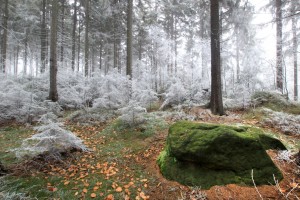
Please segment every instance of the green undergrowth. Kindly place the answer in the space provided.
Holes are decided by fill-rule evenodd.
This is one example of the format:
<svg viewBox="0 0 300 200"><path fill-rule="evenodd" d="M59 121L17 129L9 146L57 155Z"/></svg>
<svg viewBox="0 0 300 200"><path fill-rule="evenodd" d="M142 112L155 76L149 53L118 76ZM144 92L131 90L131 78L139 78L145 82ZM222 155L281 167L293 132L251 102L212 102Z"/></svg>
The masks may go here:
<svg viewBox="0 0 300 200"><path fill-rule="evenodd" d="M5 165L11 164L17 161L15 155L15 154L12 150L21 146L22 140L27 138L33 134L33 129L22 126L16 125L11 125L9 126L1 127L0 130L0 161Z"/></svg>
<svg viewBox="0 0 300 200"><path fill-rule="evenodd" d="M223 185L233 183L239 184L252 185L251 172L254 171L254 179L258 185L265 184L269 184L273 179L273 174L280 180L283 176L267 154L265 150L270 149L278 149L283 150L287 148L278 140L265 134L261 129L243 126L230 126L211 124L195 123L184 121L176 123L170 127L165 149L159 156L158 161L162 174L169 179L174 180L186 185L199 186L206 189L214 185Z"/></svg>
<svg viewBox="0 0 300 200"><path fill-rule="evenodd" d="M53 199L61 199L65 200L82 199L93 199L90 194L94 193L98 196L94 199L104 199L110 194L114 195L114 199L124 199L125 195L125 186L130 183L134 183L128 189L130 199L134 199L142 192L147 193L149 185L156 185L156 179L146 171L143 165L139 163L143 155L151 145L151 138L158 132L167 128L168 126L164 120L157 118L151 114L147 114L145 123L135 127L126 127L121 121L116 120L108 124L100 124L86 125L71 123L67 123L67 128L81 138L92 152L73 154L74 158L69 160L67 166L63 165L53 166L53 170L47 172L35 170L29 175L16 176L10 175L5 176L0 179L0 195L9 197L15 195L16 200L18 195L40 200ZM5 162L6 166L17 161L13 153L6 153L9 149L20 147L22 140L31 136L32 131L24 127L8 127L1 128L0 132L2 139L0 140L1 160L6 158ZM72 175L73 171L68 170L71 165L76 166L77 171ZM122 192L117 192L115 187L122 187ZM97 184L101 184L95 192L94 188ZM56 188L55 191L51 191L51 187ZM100 163L101 167L97 168ZM81 178L82 173L85 175ZM86 189L86 193L82 192ZM112 175L107 175L112 172Z"/></svg>

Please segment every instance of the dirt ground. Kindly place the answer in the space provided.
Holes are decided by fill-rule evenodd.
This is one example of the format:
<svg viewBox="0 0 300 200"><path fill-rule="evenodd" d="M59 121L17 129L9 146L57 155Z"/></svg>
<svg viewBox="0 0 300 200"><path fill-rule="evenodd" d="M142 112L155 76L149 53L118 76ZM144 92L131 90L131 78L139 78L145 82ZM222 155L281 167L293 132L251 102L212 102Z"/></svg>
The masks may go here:
<svg viewBox="0 0 300 200"><path fill-rule="evenodd" d="M269 185L254 187L248 187L231 184L224 186L215 186L207 190L202 190L199 188L191 188L180 184L176 182L167 180L162 176L156 163L157 156L159 155L160 150L164 147L164 143L167 136L166 132L156 133L156 136L147 141L151 146L147 152L147 155L141 155L142 159L139 163L143 165L147 171L157 178L157 185L150 187L147 193L151 198L156 200L187 199L196 200L200 199L219 200L244 200L267 199L277 200L286 199L300 199L300 169L294 162L290 163L283 161L277 160L277 151L273 150L269 150L268 153L274 162L282 172L284 176L284 179L278 183L276 183L276 176L274 182ZM192 111L199 113L200 122L225 123L225 124L240 123L254 125L260 123L254 120L244 121L237 113L228 113L228 116L214 116L204 109L200 109Z"/></svg>

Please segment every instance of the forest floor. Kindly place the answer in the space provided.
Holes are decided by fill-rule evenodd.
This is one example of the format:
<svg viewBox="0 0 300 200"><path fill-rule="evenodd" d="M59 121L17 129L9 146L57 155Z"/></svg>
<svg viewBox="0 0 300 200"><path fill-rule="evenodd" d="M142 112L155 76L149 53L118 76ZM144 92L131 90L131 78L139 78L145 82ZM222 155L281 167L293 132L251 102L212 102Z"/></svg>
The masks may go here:
<svg viewBox="0 0 300 200"><path fill-rule="evenodd" d="M10 166L11 170L9 175L0 178L0 198L9 199L31 199L27 197L34 197L38 199L104 199L108 200L135 199L174 200L180 200L189 199L193 200L204 199L214 199L218 200L227 199L249 200L256 199L300 199L300 168L293 162L289 162L277 159L277 152L273 150L267 152L281 170L285 178L277 184L275 176L274 182L269 185L253 187L230 184L225 186L215 186L207 190L203 190L199 187L188 187L166 179L161 175L156 160L165 144L169 125L175 120L171 118L162 123L155 120L143 128L123 128L114 120L109 122L90 125L84 125L77 123L65 121L65 126L83 140L92 151L88 152L77 152L67 155L67 159L61 162L43 161L37 159L17 162L11 149L19 147L23 139L27 138L35 132L29 127L13 123L0 126L0 160L6 166ZM299 149L300 137L296 135L286 135L271 127L263 127L256 116L241 112L227 112L228 116L214 116L207 110L200 108L195 108L185 112L197 115L197 121L227 124L234 124L238 123L259 126L269 132L271 131L287 145L295 149Z"/></svg>

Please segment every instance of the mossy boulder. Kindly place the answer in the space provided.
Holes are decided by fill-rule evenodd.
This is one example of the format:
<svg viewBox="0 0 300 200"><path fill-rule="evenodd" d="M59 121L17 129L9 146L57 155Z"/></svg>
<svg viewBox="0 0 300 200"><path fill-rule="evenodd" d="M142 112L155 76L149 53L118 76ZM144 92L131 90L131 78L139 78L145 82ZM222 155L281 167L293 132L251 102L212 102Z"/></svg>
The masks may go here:
<svg viewBox="0 0 300 200"><path fill-rule="evenodd" d="M203 188L208 188L214 185L222 185L232 183L252 185L251 172L253 170L254 177L256 184L267 184L273 181L273 173L277 179L281 179L282 175L270 158L266 152L267 149L276 149L285 150L284 146L280 141L265 134L259 128L230 126L211 124L195 123L183 121L176 123L170 127L165 149L159 156L158 161L162 174L166 177L186 185L197 185Z"/></svg>

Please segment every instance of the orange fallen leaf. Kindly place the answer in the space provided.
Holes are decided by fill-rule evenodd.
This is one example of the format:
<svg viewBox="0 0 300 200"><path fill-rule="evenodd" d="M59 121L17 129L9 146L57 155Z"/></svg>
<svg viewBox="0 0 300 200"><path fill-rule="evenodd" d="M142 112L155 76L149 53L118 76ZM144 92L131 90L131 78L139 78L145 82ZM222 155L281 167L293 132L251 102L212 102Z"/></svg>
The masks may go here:
<svg viewBox="0 0 300 200"><path fill-rule="evenodd" d="M114 196L111 194L110 194L104 199L107 200L114 200Z"/></svg>
<svg viewBox="0 0 300 200"><path fill-rule="evenodd" d="M56 187L50 186L48 188L49 191L54 192L58 190Z"/></svg>
<svg viewBox="0 0 300 200"><path fill-rule="evenodd" d="M83 190L84 193L87 193L88 191L85 187Z"/></svg>
<svg viewBox="0 0 300 200"><path fill-rule="evenodd" d="M95 198L97 195L94 193L93 192L90 196L92 197L90 198Z"/></svg>
<svg viewBox="0 0 300 200"><path fill-rule="evenodd" d="M116 190L116 192L122 192L122 187L117 187Z"/></svg>
<svg viewBox="0 0 300 200"><path fill-rule="evenodd" d="M100 188L97 186L96 186L92 189L95 191L96 191Z"/></svg>
<svg viewBox="0 0 300 200"><path fill-rule="evenodd" d="M68 185L70 182L71 181L66 181L65 180L64 185Z"/></svg>

